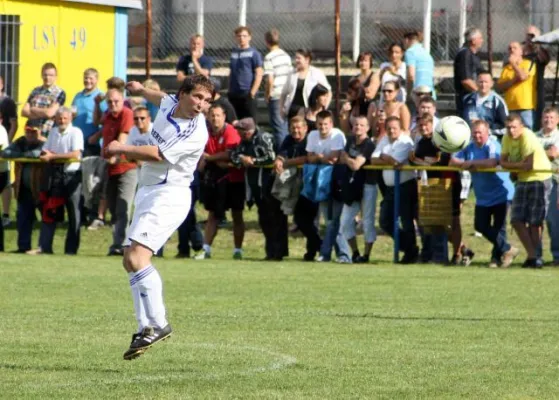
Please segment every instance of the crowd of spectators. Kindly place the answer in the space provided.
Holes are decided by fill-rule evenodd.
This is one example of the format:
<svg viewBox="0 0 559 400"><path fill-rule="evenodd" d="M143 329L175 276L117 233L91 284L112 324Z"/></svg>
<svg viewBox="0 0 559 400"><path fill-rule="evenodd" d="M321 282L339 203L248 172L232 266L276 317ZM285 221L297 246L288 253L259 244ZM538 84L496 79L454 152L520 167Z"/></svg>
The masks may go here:
<svg viewBox="0 0 559 400"><path fill-rule="evenodd" d="M362 52L356 63L359 73L349 80L341 110L331 111L332 88L324 73L312 64L313 56L308 49L297 49L293 58L281 48L280 32L274 28L263 35L268 52L264 57L251 43L252 31L243 25L235 30L236 47L231 50L227 95L221 93L221 81L213 77L217 90L211 107L205 111L210 137L191 188L193 196L191 211L180 228L178 256L200 260L211 258L214 239L231 209L234 259L242 259L245 225L243 213L247 204L257 206L259 224L264 236L266 259L279 261L289 255L289 232L298 231L306 238L305 261L352 263L366 263L375 256L377 198L381 198L378 224L384 233L394 237L395 185L400 186L400 263L430 262L468 266L475 254L464 242L461 225L463 203L468 197L471 184L476 198L474 228L493 245L488 267L508 267L520 252L507 242L507 213L527 255L523 267L542 267L542 237L545 220L551 240L552 264L559 265L558 175L545 172L559 165L559 110L544 105L543 72L550 56L546 49L531 42L540 32L531 25L522 41L511 41L500 77L495 79L477 56L484 43L481 30L469 28L453 63L457 114L471 126L472 142L458 154L444 154L431 141L438 119L433 58L421 44L419 32L409 32L388 47L387 58L376 71L372 52ZM67 107L67 93L57 85L57 68L50 62L41 67L43 83L31 92L20 112L26 119L24 136L14 139L18 124L17 106L4 92L0 80L0 144L3 158L39 158L43 163L15 161L14 182L10 184L9 162L0 161L0 187L3 203L3 225L10 224L9 207L12 191L17 202L17 253L51 254L55 229L66 211L68 224L64 253L75 254L79 251L81 225L95 230L112 224L113 239L107 255L122 255L141 163L121 157L106 157L103 148L113 140L139 146L147 144L158 109L146 99L126 98L125 82L115 76L107 80L105 92L98 87L99 73L92 67L83 72L84 87ZM418 221L418 186L428 184L431 178L451 181L450 220L449 226L423 226ZM211 77L215 61L204 52L204 38L197 34L190 39L189 52L177 62L177 81L195 73ZM269 117L270 133L257 125L257 96L262 84ZM459 166L464 172L402 170L396 183L394 169L404 165ZM198 198L209 214L202 233L198 225L194 204ZM32 233L37 211L41 217L38 247L33 248ZM480 173L476 170L500 165L520 172ZM357 241L358 226L363 227L364 245L361 251ZM160 85L150 80L143 85L157 91ZM386 166L384 170L367 169L368 165ZM320 235L320 219L325 222L324 235ZM0 242L3 251L3 230Z"/></svg>

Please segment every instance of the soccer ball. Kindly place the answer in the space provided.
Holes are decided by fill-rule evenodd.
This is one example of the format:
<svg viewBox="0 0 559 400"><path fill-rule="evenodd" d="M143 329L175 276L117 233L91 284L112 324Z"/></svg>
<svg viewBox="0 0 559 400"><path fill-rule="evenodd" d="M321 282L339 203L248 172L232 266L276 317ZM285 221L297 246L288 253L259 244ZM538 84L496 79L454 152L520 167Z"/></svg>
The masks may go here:
<svg viewBox="0 0 559 400"><path fill-rule="evenodd" d="M455 153L465 148L469 144L471 136L471 131L467 122L456 116L448 116L441 119L434 130L432 140L436 147L447 153Z"/></svg>

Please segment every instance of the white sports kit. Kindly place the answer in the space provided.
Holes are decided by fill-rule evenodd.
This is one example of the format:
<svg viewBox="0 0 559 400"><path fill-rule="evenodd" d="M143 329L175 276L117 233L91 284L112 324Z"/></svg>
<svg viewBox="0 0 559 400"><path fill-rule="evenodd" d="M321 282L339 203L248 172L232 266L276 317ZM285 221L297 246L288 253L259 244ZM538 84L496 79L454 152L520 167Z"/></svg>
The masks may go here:
<svg viewBox="0 0 559 400"><path fill-rule="evenodd" d="M131 239L149 248L155 253L161 248L173 233L182 223L190 210L191 198L190 186L199 160L204 150L208 138L208 134L205 117L201 114L191 119L181 119L172 117L178 104L178 98L168 95L162 99L159 111L153 124L153 128L149 136L149 144L158 147L164 159L160 162L145 162L141 168L139 180L139 188L135 197L135 209L127 240L125 245L130 245Z"/></svg>

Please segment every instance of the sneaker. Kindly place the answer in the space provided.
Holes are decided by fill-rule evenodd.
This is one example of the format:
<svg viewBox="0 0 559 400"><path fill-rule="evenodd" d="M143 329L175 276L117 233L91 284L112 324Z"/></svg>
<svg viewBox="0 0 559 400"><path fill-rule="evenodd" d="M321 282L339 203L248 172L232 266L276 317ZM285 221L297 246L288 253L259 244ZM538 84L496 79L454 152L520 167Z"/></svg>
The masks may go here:
<svg viewBox="0 0 559 400"><path fill-rule="evenodd" d="M511 247L508 251L503 254L501 258L502 263L501 266L503 268L508 268L512 263L519 253L519 249L515 248L516 247Z"/></svg>
<svg viewBox="0 0 559 400"><path fill-rule="evenodd" d="M242 252L238 251L233 253L233 259L236 260L242 260L243 258Z"/></svg>
<svg viewBox="0 0 559 400"><path fill-rule="evenodd" d="M523 263L521 267L524 268L536 268L536 259L532 259L528 258L529 259L526 259L524 263Z"/></svg>
<svg viewBox="0 0 559 400"><path fill-rule="evenodd" d="M211 259L211 254L207 252L202 250L203 251L198 252L193 258L194 260L198 260Z"/></svg>
<svg viewBox="0 0 559 400"><path fill-rule="evenodd" d="M87 229L90 230L96 230L105 226L105 224L104 220L97 218L96 217L88 227Z"/></svg>
<svg viewBox="0 0 559 400"><path fill-rule="evenodd" d="M10 215L5 214L2 217L2 225L5 229L7 227L11 224L11 220L9 216Z"/></svg>
<svg viewBox="0 0 559 400"><path fill-rule="evenodd" d="M357 250L357 252L353 253L352 258L352 262L355 263L361 258L360 254Z"/></svg>
<svg viewBox="0 0 559 400"><path fill-rule="evenodd" d="M489 264L488 267L491 268L497 268L499 267L499 263L498 260L494 259L492 259Z"/></svg>
<svg viewBox="0 0 559 400"><path fill-rule="evenodd" d="M131 360L140 356L151 347L158 342L163 341L170 337L172 333L172 327L168 324L163 328L145 327L141 333L132 335L132 341L128 350L124 353L123 358L126 360Z"/></svg>
<svg viewBox="0 0 559 400"><path fill-rule="evenodd" d="M543 268L544 263L542 259L541 258L537 258L535 261L534 268L539 269Z"/></svg>
<svg viewBox="0 0 559 400"><path fill-rule="evenodd" d="M475 255L475 254L472 250L468 248L464 248L462 252L462 259L461 264L464 266L469 266L471 263Z"/></svg>
<svg viewBox="0 0 559 400"><path fill-rule="evenodd" d="M34 249L26 251L25 254L30 255L40 255L44 254L43 251L39 248L35 249Z"/></svg>
<svg viewBox="0 0 559 400"><path fill-rule="evenodd" d="M324 256L320 255L316 258L316 262L328 262L331 260L327 260Z"/></svg>
<svg viewBox="0 0 559 400"><path fill-rule="evenodd" d="M339 258L335 261L339 264L350 264L353 262L347 257L344 256Z"/></svg>
<svg viewBox="0 0 559 400"><path fill-rule="evenodd" d="M483 236L480 232L476 231L475 230L474 236L480 238L484 237Z"/></svg>
<svg viewBox="0 0 559 400"><path fill-rule="evenodd" d="M369 256L368 256L362 255L364 256L360 256L353 262L358 263L368 263L369 261Z"/></svg>

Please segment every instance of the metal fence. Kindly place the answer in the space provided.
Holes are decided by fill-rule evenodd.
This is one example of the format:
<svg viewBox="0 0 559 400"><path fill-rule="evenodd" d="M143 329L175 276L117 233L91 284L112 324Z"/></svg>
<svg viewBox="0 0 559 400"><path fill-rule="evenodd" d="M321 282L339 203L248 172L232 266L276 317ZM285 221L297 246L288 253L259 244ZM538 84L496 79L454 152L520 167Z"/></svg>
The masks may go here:
<svg viewBox="0 0 559 400"><path fill-rule="evenodd" d="M233 30L244 21L253 31L253 45L265 54L264 33L272 27L279 29L282 47L292 55L298 48L311 48L321 65L334 65L334 0L160 0L152 2L153 25L153 67L170 69L180 56L187 53L189 36L199 32L205 36L206 54L214 57L217 67L227 67L231 47L235 46ZM375 65L387 59L387 47L391 42L401 41L404 33L410 30L423 30L425 21L430 20L430 51L444 75L450 72L443 67L452 59L463 42L461 34L466 26L477 26L487 35L487 0L341 0L341 33L342 65L348 67L352 65L357 52L366 50L375 53ZM559 0L491 0L492 34L494 73L498 74L508 43L512 40L523 41L525 28L531 23L537 25L545 32L559 26ZM145 15L143 11L132 10L130 14L129 61L138 63L144 61L145 29ZM556 64L551 62L546 75L552 76ZM431 3L431 12L426 20L425 3Z"/></svg>

